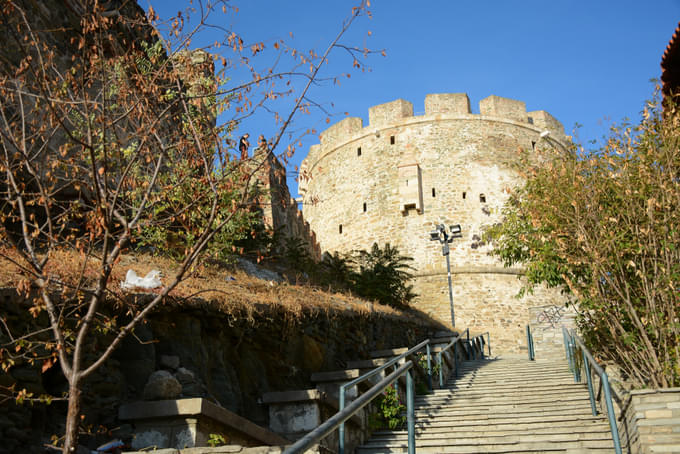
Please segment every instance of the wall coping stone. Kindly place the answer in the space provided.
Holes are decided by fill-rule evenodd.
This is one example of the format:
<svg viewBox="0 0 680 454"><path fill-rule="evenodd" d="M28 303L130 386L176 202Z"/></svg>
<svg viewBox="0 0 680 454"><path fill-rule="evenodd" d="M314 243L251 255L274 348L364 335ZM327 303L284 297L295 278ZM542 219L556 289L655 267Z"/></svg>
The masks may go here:
<svg viewBox="0 0 680 454"><path fill-rule="evenodd" d="M290 443L286 439L236 414L203 398L189 398L185 399L135 402L120 406L118 416L120 420L136 420L194 416L205 416L240 432L256 440L269 445L284 445Z"/></svg>
<svg viewBox="0 0 680 454"><path fill-rule="evenodd" d="M494 266L461 266L457 267L451 267L451 274L500 274L521 275L525 275L525 269L508 267L509 268ZM428 271L414 274L415 277L423 277L432 276L447 275L447 271L433 271L427 272Z"/></svg>

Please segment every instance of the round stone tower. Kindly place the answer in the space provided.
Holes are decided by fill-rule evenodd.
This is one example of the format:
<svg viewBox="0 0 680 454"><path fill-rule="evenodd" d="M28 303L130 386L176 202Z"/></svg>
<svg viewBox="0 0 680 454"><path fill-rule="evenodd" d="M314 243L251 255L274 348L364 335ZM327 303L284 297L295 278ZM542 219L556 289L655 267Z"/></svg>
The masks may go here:
<svg viewBox="0 0 680 454"><path fill-rule="evenodd" d="M399 247L401 252L414 258L416 308L450 324L446 263L439 243L430 241L428 233L438 224L461 224L463 237L451 243L451 260L456 328L470 327L472 331L490 330L493 344L503 351L517 352L524 343L523 329L530 321L531 308L563 303L555 292L540 290L522 300L516 298L520 285L521 270L505 268L489 254L489 247L480 240L483 228L500 220L502 207L512 188L520 184L519 151L549 145L564 148L568 142L561 123L545 111L527 112L524 102L493 96L480 101L480 114L472 114L467 94L431 94L425 98L425 115L414 117L412 103L400 99L370 108L368 127L358 118L345 118L322 133L319 145L312 146L301 167L300 192L303 198L304 216L316 234L322 250L344 252L369 248L375 241L381 246L388 242Z"/></svg>

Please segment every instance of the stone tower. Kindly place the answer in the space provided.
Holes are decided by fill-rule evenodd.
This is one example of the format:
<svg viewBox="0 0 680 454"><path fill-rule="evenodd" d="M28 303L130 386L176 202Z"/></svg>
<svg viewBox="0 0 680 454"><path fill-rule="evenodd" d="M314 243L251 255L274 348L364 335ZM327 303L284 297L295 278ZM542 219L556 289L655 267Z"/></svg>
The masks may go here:
<svg viewBox="0 0 680 454"><path fill-rule="evenodd" d="M488 254L490 248L480 240L483 227L500 221L500 211L512 188L521 183L518 165L519 151L549 144L563 149L568 143L562 124L545 111L527 112L524 102L493 96L480 101L480 114L472 114L467 94L431 94L425 98L425 115L414 117L412 103L401 99L369 108L369 125L364 126L361 118L345 118L322 133L319 145L312 146L301 168L300 192L303 198L305 219L316 234L322 251L346 252L388 242L399 247L401 252L413 257L416 270L415 291L420 295L414 304L416 308L446 322L450 322L445 260L439 243L430 242L428 233L438 223L461 225L464 237L450 244L456 328L490 329L493 343L506 351L518 351L523 342L523 328L529 323L531 307L562 303L559 295L543 289L524 299L517 299L521 270L508 269Z"/></svg>

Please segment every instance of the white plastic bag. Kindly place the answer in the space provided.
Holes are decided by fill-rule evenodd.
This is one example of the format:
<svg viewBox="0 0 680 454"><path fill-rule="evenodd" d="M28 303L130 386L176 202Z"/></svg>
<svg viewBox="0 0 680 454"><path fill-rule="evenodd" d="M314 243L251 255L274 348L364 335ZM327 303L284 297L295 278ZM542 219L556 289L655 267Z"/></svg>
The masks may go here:
<svg viewBox="0 0 680 454"><path fill-rule="evenodd" d="M125 281L120 283L123 289L132 289L136 288L149 289L153 289L162 286L160 278L162 274L161 271L155 269L151 271L143 278L139 277L134 270L130 269L127 272Z"/></svg>

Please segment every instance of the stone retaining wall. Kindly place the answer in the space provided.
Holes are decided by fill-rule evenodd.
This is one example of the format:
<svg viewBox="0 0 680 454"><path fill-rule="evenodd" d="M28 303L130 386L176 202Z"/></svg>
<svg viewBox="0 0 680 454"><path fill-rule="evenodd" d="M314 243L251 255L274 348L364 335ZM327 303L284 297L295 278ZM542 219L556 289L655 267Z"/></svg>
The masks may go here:
<svg viewBox="0 0 680 454"><path fill-rule="evenodd" d="M83 392L83 426L107 430L82 437L81 442L91 449L113 438L129 437L134 428L117 420L118 409L122 403L144 400L145 388L152 373L162 370L179 381L179 395L155 398L162 399L202 397L211 401L263 427L268 427L268 408L258 401L265 392L312 388L310 377L313 372L342 369L346 361L369 357L370 351L416 344L442 327L426 319L413 316L366 311L361 313L340 307L316 308L293 313L279 306L254 306L254 313L224 313L210 306L166 304L162 310L150 316L148 322L138 327L115 354L85 382ZM0 406L0 454L15 453L20 445L26 454L42 452L41 444L50 443L50 435L63 433L66 401L56 401L49 405L18 406L6 402ZM7 373L0 373L0 385L26 387L37 395L43 393L59 396L68 389L58 366L41 373L38 365L18 364ZM15 328L32 322L32 318L13 289L0 292L3 315ZM89 351L87 361L91 361L97 351Z"/></svg>
<svg viewBox="0 0 680 454"><path fill-rule="evenodd" d="M619 430L623 449L625 453L634 454L663 453L680 452L680 388L671 388L667 389L645 390L631 390L619 418Z"/></svg>

